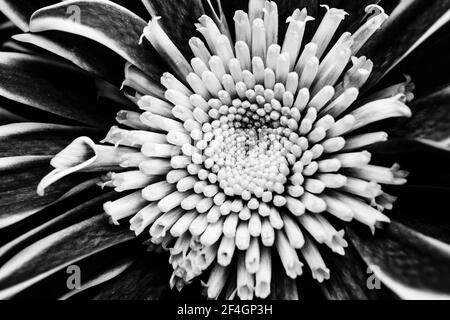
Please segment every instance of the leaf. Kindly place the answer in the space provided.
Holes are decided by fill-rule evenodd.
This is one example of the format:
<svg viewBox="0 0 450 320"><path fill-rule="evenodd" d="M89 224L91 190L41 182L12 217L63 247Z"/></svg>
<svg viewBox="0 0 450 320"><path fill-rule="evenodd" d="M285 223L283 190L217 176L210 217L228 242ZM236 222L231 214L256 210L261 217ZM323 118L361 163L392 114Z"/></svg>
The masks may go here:
<svg viewBox="0 0 450 320"><path fill-rule="evenodd" d="M58 0L35 0L31 1L27 0L0 0L0 10L13 22L21 29L26 32L29 31L29 27L28 22L33 12L42 7L50 5L58 2Z"/></svg>
<svg viewBox="0 0 450 320"><path fill-rule="evenodd" d="M62 0L31 0L33 1L25 0L0 0L0 10L12 21L24 31L29 31L28 23L31 16L35 11L43 7L60 2ZM148 13L140 0L113 0L113 2L117 3L139 15L144 19L148 19Z"/></svg>
<svg viewBox="0 0 450 320"><path fill-rule="evenodd" d="M450 299L450 246L439 241L430 238L398 223L394 222L382 230L378 230L373 238L367 231L362 231L357 228L349 228L349 237L364 260L371 268L379 279L402 299Z"/></svg>
<svg viewBox="0 0 450 320"><path fill-rule="evenodd" d="M382 165L390 166L394 163L398 163L400 167L410 173L407 179L410 186L418 185L430 187L450 187L450 168L448 164L450 160L450 152L433 146L422 143L419 141L408 139L396 138L377 145L368 150L372 153L372 162ZM396 188L395 191L401 191L403 188Z"/></svg>
<svg viewBox="0 0 450 320"><path fill-rule="evenodd" d="M150 20L150 15L145 6L142 0L110 0L129 10L133 12L146 21Z"/></svg>
<svg viewBox="0 0 450 320"><path fill-rule="evenodd" d="M128 230L122 228L109 225L107 217L103 215L98 215L74 225L50 235L34 243L23 250L13 257L0 268L0 287L3 288L0 292L0 297L5 298L9 298L26 288L60 270L81 260L112 247L118 245L134 238L134 235Z"/></svg>
<svg viewBox="0 0 450 320"><path fill-rule="evenodd" d="M112 2L95 0L93 1L79 0L81 1L67 1L41 9L34 13L30 22L30 28L32 32L39 32L53 30L62 31L82 36L88 38L106 46L131 63L135 65L150 76L157 80L162 73L161 64L161 60L154 49L144 45L139 45L139 40L144 28L148 24L135 14L128 10ZM67 14L67 9L71 6L76 7L78 11L79 15L73 16Z"/></svg>
<svg viewBox="0 0 450 320"><path fill-rule="evenodd" d="M112 191L107 193L103 192L96 185L95 187L89 186L87 187L82 184L69 191L72 195L65 194L62 198L31 216L9 227L2 230L2 242L7 241L0 249L0 265L6 262L13 256L28 246L54 233L78 223L95 215L103 211L103 204L108 201L117 199L120 195Z"/></svg>
<svg viewBox="0 0 450 320"><path fill-rule="evenodd" d="M16 34L16 33L20 32L20 29L17 28L15 24L10 21L5 21L0 24L0 39L1 43L2 43L10 39L12 35Z"/></svg>
<svg viewBox="0 0 450 320"><path fill-rule="evenodd" d="M169 293L170 289L169 285L170 271L171 267L168 265L166 257L154 254L140 255L138 260L128 269L123 273L104 286L94 298L94 300L161 300Z"/></svg>
<svg viewBox="0 0 450 320"><path fill-rule="evenodd" d="M409 105L412 111L412 117L399 123L393 130L397 136L430 140L438 142L450 138L450 84L448 86L412 101Z"/></svg>
<svg viewBox="0 0 450 320"><path fill-rule="evenodd" d="M137 250L138 246L136 241L132 240L117 245L82 259L55 272L18 292L12 299L17 300L32 300L39 296L39 300L46 300L65 299L65 297L80 296L89 295L89 291L95 291L95 287L113 278L125 270L137 255Z"/></svg>
<svg viewBox="0 0 450 320"><path fill-rule="evenodd" d="M16 123L0 126L0 157L7 157L33 155L54 155L60 151L75 138L81 135L92 135L95 137L100 136L96 129L81 127L41 123L24 122L20 123Z"/></svg>
<svg viewBox="0 0 450 320"><path fill-rule="evenodd" d="M0 125L8 124L18 122L28 121L24 118L17 114L15 114L11 112L6 108L4 107L0 107Z"/></svg>
<svg viewBox="0 0 450 320"><path fill-rule="evenodd" d="M38 196L35 189L42 178L51 168L49 164L51 156L19 156L19 157L0 158L0 197L2 200L0 203L0 230L2 230L2 237L5 233L5 228L22 220L33 215L40 210L63 195L67 191L81 180L84 176L77 176L70 179L65 179L50 189L48 193L43 197Z"/></svg>
<svg viewBox="0 0 450 320"><path fill-rule="evenodd" d="M119 87L124 77L123 70L125 65L125 61L109 49L98 43L86 38L76 35L55 31L48 31L34 34L29 33L13 35L13 39L18 41L36 46L59 56L73 63L93 76L107 80Z"/></svg>
<svg viewBox="0 0 450 320"><path fill-rule="evenodd" d="M100 285L113 279L121 274L127 270L133 263L136 259L134 255L128 255L120 260L116 255L113 261L106 261L110 263L104 268L100 269L100 271L92 274L88 274L88 278L84 273L82 279L83 283L81 283L81 287L78 289L70 291L59 298L59 300L63 300L72 299L92 288Z"/></svg>
<svg viewBox="0 0 450 320"><path fill-rule="evenodd" d="M111 115L112 110L98 106L96 92L95 81L84 74L78 68L41 57L25 54L0 52L0 95L6 98L63 117L82 123L100 127L105 126L105 117Z"/></svg>
<svg viewBox="0 0 450 320"><path fill-rule="evenodd" d="M393 68L423 42L446 23L450 18L450 2L437 0L426 1L420 0L412 0L410 1L400 1L391 14L389 19L385 23L381 29L369 40L360 52L360 55L364 55L371 59L374 63L374 70L368 82L364 88L368 89L376 84Z"/></svg>
<svg viewBox="0 0 450 320"><path fill-rule="evenodd" d="M327 255L324 259L327 266L331 271L329 279L321 284L319 284L326 298L330 300L373 300L382 298L386 291L383 287L377 290L370 290L367 285L368 279L372 274L372 272L362 260L352 246L345 249L345 255L341 256L333 253Z"/></svg>
<svg viewBox="0 0 450 320"><path fill-rule="evenodd" d="M412 77L412 81L415 85L414 95L419 99L449 85L450 81L448 74L450 67L450 62L447 53L450 49L450 24L449 22L432 35L392 70L391 74L406 74Z"/></svg>
<svg viewBox="0 0 450 320"><path fill-rule="evenodd" d="M395 203L393 210L389 215L397 221L423 234L446 243L450 245L450 217L446 209L448 206L448 199L450 195L450 186L444 187L436 187L425 185L412 185L400 188L396 193L398 199Z"/></svg>

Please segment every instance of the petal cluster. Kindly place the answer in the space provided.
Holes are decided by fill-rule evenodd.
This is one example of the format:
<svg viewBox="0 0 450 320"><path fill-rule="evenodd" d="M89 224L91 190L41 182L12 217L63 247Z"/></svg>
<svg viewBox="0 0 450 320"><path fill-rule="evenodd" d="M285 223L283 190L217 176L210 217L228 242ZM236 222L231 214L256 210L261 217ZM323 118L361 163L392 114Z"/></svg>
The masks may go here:
<svg viewBox="0 0 450 320"><path fill-rule="evenodd" d="M158 17L154 17L145 29L141 41L149 41L174 72L161 76L162 89L146 87L146 75L129 65L125 83L134 90L129 96L142 111L123 110L116 115L119 126L112 127L100 145L85 137L78 138L51 161L56 169L42 180L38 191L42 193L48 185L73 172L99 170L111 171L103 179L102 185L127 194L123 198L104 204L104 210L116 224L126 217L137 236L148 231L151 242L168 250L173 271L171 285L179 289L201 275L209 274L205 284L208 298L218 298L224 291L228 299L237 294L241 299L266 298L270 295L274 260L279 259L286 275L293 279L302 274L304 263L320 283L331 276L317 245L343 256L347 245L343 230L337 230L331 221L349 222L354 219L374 230L378 225L391 221L381 211L392 208L395 198L383 191L382 185L397 185L406 183L407 172L400 170L396 164L389 168L371 164L371 154L364 148L387 139L387 133L362 130L368 125L387 118L411 116L411 112L405 103L411 99L409 82L388 88L367 97L359 98L360 90L369 78L374 64L367 58L357 56L358 51L388 17L379 6L369 6L367 11L374 14L353 34L345 32L332 43L338 28L347 12L325 6L326 12L309 44L303 40L310 17L305 10L296 9L287 20L287 33L280 36L277 4L266 1L250 1L248 13L239 10L234 15L235 33L234 38L224 20L207 16L200 17L196 26L203 39L195 37L188 41L194 57L190 62L185 58L160 26Z"/></svg>

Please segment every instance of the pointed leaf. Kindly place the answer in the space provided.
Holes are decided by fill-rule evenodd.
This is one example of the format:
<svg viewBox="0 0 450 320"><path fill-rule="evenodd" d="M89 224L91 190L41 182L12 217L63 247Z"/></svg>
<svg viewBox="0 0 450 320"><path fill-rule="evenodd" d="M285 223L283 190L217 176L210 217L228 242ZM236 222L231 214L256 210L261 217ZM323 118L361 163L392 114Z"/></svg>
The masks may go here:
<svg viewBox="0 0 450 320"><path fill-rule="evenodd" d="M150 15L144 4L142 0L110 0L112 1L127 9L131 11L140 17L144 20L147 21L150 19Z"/></svg>
<svg viewBox="0 0 450 320"><path fill-rule="evenodd" d="M64 64L44 58L20 53L12 53L0 52L0 95L8 99L13 100L56 115L87 124L101 127L105 126L104 118L112 113L108 109L98 106L96 92L95 81L87 76L74 66Z"/></svg>
<svg viewBox="0 0 450 320"><path fill-rule="evenodd" d="M436 187L424 185L413 185L400 188L396 193L398 197L390 216L396 220L412 229L430 237L441 241L450 244L450 217L446 209L448 206L448 199L450 195L450 186L446 187Z"/></svg>
<svg viewBox="0 0 450 320"><path fill-rule="evenodd" d="M102 215L98 215L72 226L55 233L34 243L20 252L6 263L0 269L0 287L3 288L0 292L0 297L5 298L13 296L25 288L43 279L49 275L92 255L134 238L134 236L130 231L123 228L110 225L106 216Z"/></svg>
<svg viewBox="0 0 450 320"><path fill-rule="evenodd" d="M94 287L98 286L115 278L124 272L132 265L136 258L133 256L128 256L128 254L125 258L119 259L116 257L106 267L98 272L93 274L89 274L87 280L85 274L82 281L80 288L75 290L72 290L60 297L59 300L65 300L70 299Z"/></svg>
<svg viewBox="0 0 450 320"><path fill-rule="evenodd" d="M2 43L6 41L11 38L11 36L15 34L20 32L20 29L17 28L15 24L10 21L5 21L0 24L0 40Z"/></svg>
<svg viewBox="0 0 450 320"><path fill-rule="evenodd" d="M369 150L372 154L372 160L390 167L394 163L398 163L402 169L406 170L410 173L408 177L408 186L420 185L430 187L450 187L450 168L448 164L450 161L450 152L418 141L398 138L400 139L392 139L373 147Z"/></svg>
<svg viewBox="0 0 450 320"><path fill-rule="evenodd" d="M24 31L29 31L29 27L28 23L30 18L34 11L38 9L58 2L58 0L35 0L31 1L27 0L0 0L0 10L13 22L21 29Z"/></svg>
<svg viewBox="0 0 450 320"><path fill-rule="evenodd" d="M450 85L429 94L414 100L409 104L412 111L412 117L399 123L393 130L395 134L402 137L406 137L431 140L437 142L448 139L450 138Z"/></svg>
<svg viewBox="0 0 450 320"><path fill-rule="evenodd" d="M449 85L450 81L448 74L450 67L450 63L447 52L450 50L450 24L449 22L432 35L392 70L391 74L406 74L412 77L412 81L415 85L414 93L415 99L419 99Z"/></svg>
<svg viewBox="0 0 450 320"><path fill-rule="evenodd" d="M37 196L36 189L39 182L42 178L51 168L49 164L51 156L22 156L18 157L0 158L0 197L2 200L0 203L0 230L2 230L2 238L5 234L5 228L32 215L60 197L70 188L79 182L83 177L79 176L64 180L52 187L44 197Z"/></svg>
<svg viewBox="0 0 450 320"><path fill-rule="evenodd" d="M401 61L423 42L446 23L450 20L450 2L437 0L426 1L420 0L413 0L409 1L400 1L383 26L369 41L360 51L360 55L365 55L373 61L375 68L365 87L367 89L373 86Z"/></svg>
<svg viewBox="0 0 450 320"><path fill-rule="evenodd" d="M0 248L0 265L6 262L12 257L28 246L48 236L89 218L103 211L103 204L108 201L117 199L119 194L112 191L106 193L99 190L98 186L93 187L91 186L86 187L80 186L83 190L70 190L69 192L77 191L72 195L65 194L62 199L56 201L42 210L27 218L2 231L2 239L9 241Z"/></svg>
<svg viewBox="0 0 450 320"><path fill-rule="evenodd" d="M32 155L55 155L71 142L75 138L81 135L92 135L99 138L98 130L90 128L40 123L29 123L17 123L0 126L0 157L6 157Z"/></svg>
<svg viewBox="0 0 450 320"><path fill-rule="evenodd" d="M360 228L350 228L349 237L364 260L372 269L378 278L401 298L406 299L450 299L450 246L439 241L430 238L398 223L393 222L383 230L378 230L376 235L372 237L367 230L360 230Z"/></svg>
<svg viewBox="0 0 450 320"><path fill-rule="evenodd" d="M112 2L95 0L93 1L82 0L78 1L68 1L41 9L34 13L30 22L30 28L32 32L39 32L53 30L62 31L79 35L91 39L104 45L114 51L122 57L156 79L162 74L160 59L155 50L147 46L139 44L139 40L147 23L135 14L128 10ZM72 6L78 10L75 16L67 14L67 9Z"/></svg>
<svg viewBox="0 0 450 320"><path fill-rule="evenodd" d="M165 257L154 254L147 254L141 256L130 268L107 284L100 291L93 299L98 300L160 300L169 293L170 289L169 285L170 271Z"/></svg>
<svg viewBox="0 0 450 320"><path fill-rule="evenodd" d="M76 35L55 31L49 31L35 34L30 33L20 34L13 36L15 40L36 46L66 59L96 77L102 78L111 82L119 86L123 79L123 69L125 65L125 61L109 49L98 43L86 38Z"/></svg>
<svg viewBox="0 0 450 320"><path fill-rule="evenodd" d="M329 280L323 282L320 286L326 298L332 300L373 300L382 298L382 295L386 293L386 289L382 287L371 287L372 282L368 281L373 272L364 262L352 246L345 249L345 255L341 256L333 253L324 257L327 266L331 271Z"/></svg>
<svg viewBox="0 0 450 320"><path fill-rule="evenodd" d="M12 298L15 300L31 300L39 298L39 300L51 300L60 299L67 295L69 296L88 294L89 288L99 285L108 280L108 278L113 278L124 270L123 262L132 260L137 254L138 244L133 239L106 249L81 259L75 263L60 269L52 273L29 286L25 287Z"/></svg>

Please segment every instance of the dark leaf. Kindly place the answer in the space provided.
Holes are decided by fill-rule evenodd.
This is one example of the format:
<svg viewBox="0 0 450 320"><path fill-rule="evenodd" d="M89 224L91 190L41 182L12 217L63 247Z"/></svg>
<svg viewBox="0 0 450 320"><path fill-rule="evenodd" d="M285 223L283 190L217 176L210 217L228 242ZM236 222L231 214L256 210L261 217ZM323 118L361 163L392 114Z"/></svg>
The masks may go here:
<svg viewBox="0 0 450 320"><path fill-rule="evenodd" d="M21 29L24 31L29 31L29 19L35 10L58 2L58 0L35 0L31 1L27 0L0 0L0 10L13 22Z"/></svg>
<svg viewBox="0 0 450 320"><path fill-rule="evenodd" d="M114 246L84 258L76 262L55 272L35 283L23 289L14 296L13 300L34 300L37 296L41 300L67 299L73 296L82 295L91 288L102 284L113 278L122 272L132 263L136 255L138 246L136 242L131 240Z"/></svg>
<svg viewBox="0 0 450 320"><path fill-rule="evenodd" d="M450 152L415 140L399 139L393 139L383 143L379 144L368 150L372 153L372 162L390 167L395 163L399 163L401 168L410 172L408 179L408 185L419 185L431 187L450 187L450 169L448 165L450 158Z"/></svg>
<svg viewBox="0 0 450 320"><path fill-rule="evenodd" d="M349 228L349 237L364 260L371 268L379 279L402 299L450 299L450 246L426 236L398 223L394 222L382 230L378 230L373 237L368 230L359 228Z"/></svg>
<svg viewBox="0 0 450 320"><path fill-rule="evenodd" d="M0 229L2 233L1 239L5 234L5 228L29 217L60 197L72 187L80 182L83 176L76 176L65 179L49 189L45 196L38 196L36 192L37 185L42 178L51 168L49 162L51 157L47 156L23 156L19 157L1 158L0 163Z"/></svg>
<svg viewBox="0 0 450 320"><path fill-rule="evenodd" d="M53 30L62 31L79 35L90 39L106 46L118 54L126 60L135 65L150 76L159 79L159 75L162 73L160 59L155 50L138 42L147 23L139 17L130 11L112 2L98 1L73 1L69 3L64 2L56 5L44 8L34 13L30 22L30 28L32 32L39 32ZM75 16L67 13L69 6L75 6L78 11L74 12Z"/></svg>
<svg viewBox="0 0 450 320"><path fill-rule="evenodd" d="M112 1L131 11L136 14L144 20L146 21L150 19L150 15L144 4L142 0L110 0Z"/></svg>
<svg viewBox="0 0 450 320"><path fill-rule="evenodd" d="M40 123L15 123L6 125L0 126L0 157L7 157L33 155L54 155L60 151L75 138L81 135L93 135L94 139L100 137L95 129L79 127Z"/></svg>
<svg viewBox="0 0 450 320"><path fill-rule="evenodd" d="M155 254L147 254L142 256L129 268L123 273L104 286L93 299L100 300L159 300L163 298L168 294L170 289L169 284L169 280L171 272L171 268L167 261L167 257Z"/></svg>
<svg viewBox="0 0 450 320"><path fill-rule="evenodd" d="M80 294L84 293L89 290L113 279L118 276L125 271L132 265L136 258L134 251L127 247L128 253L123 258L117 256L117 252L104 252L108 254L104 258L102 256L103 260L99 261L97 256L97 261L102 263L103 268L98 268L98 265L93 265L97 268L88 268L89 273L86 278L86 273L83 274L82 283L80 289L72 290L60 297L59 299L63 300L72 299L76 299ZM86 268L83 268L84 271ZM99 269L101 270L94 270Z"/></svg>
<svg viewBox="0 0 450 320"><path fill-rule="evenodd" d="M117 199L120 195L111 190L109 193L101 192L97 186L93 187L88 187L80 185L77 190L71 190L72 194L70 195L65 194L63 198L59 199L45 208L39 211L33 215L3 230L1 239L8 241L0 249L0 264L4 263L13 256L28 246L52 234L92 217L103 211L103 205L106 201Z"/></svg>
<svg viewBox="0 0 450 320"><path fill-rule="evenodd" d="M450 217L446 209L448 206L448 199L450 195L450 187L433 187L424 185L418 186L412 186L401 187L397 192L398 199L395 203L393 210L388 214L397 221L409 227L430 237L444 242L450 244Z"/></svg>
<svg viewBox="0 0 450 320"><path fill-rule="evenodd" d="M378 31L361 50L360 55L365 55L373 60L375 68L368 82L365 87L367 89L373 86L393 68L409 54L419 45L446 23L450 18L448 11L450 7L450 2L437 0L428 1L420 0L413 0L411 1L400 1L391 14L389 19L386 21L381 30Z"/></svg>
<svg viewBox="0 0 450 320"><path fill-rule="evenodd" d="M125 61L120 57L109 49L102 45L87 38L76 35L55 31L49 31L35 34L28 33L24 34L19 34L12 37L16 40L34 45L66 59L96 77L104 79L118 86L120 86L124 76L123 69L125 65Z"/></svg>
<svg viewBox="0 0 450 320"><path fill-rule="evenodd" d="M20 32L20 29L17 28L15 24L10 21L7 21L0 24L0 42L2 43L10 39L12 35L13 35Z"/></svg>
<svg viewBox="0 0 450 320"><path fill-rule="evenodd" d="M105 126L105 117L110 116L113 111L106 108L101 108L97 105L97 101L95 81L84 74L76 67L49 60L45 58L19 53L11 53L1 52L0 57L0 95L6 98L63 117L83 123L99 127Z"/></svg>
<svg viewBox="0 0 450 320"><path fill-rule="evenodd" d="M411 118L403 120L392 130L397 136L414 138L432 140L438 142L450 138L450 84L448 86L412 101L409 105L413 114Z"/></svg>
<svg viewBox="0 0 450 320"><path fill-rule="evenodd" d="M407 57L392 70L391 74L407 74L411 77L415 87L414 94L419 99L425 96L433 93L450 84L450 79L448 73L450 69L450 63L447 52L450 50L450 23L447 23L419 46Z"/></svg>
<svg viewBox="0 0 450 320"><path fill-rule="evenodd" d="M329 254L325 257L325 262L330 271L330 279L326 280L320 286L326 298L332 300L367 300L382 299L387 290L382 287L377 288L371 286L372 282L368 281L369 278L373 273L360 257L352 246L345 249L345 255L341 256L333 253Z"/></svg>
<svg viewBox="0 0 450 320"><path fill-rule="evenodd" d="M48 276L97 253L135 238L135 236L130 231L124 228L110 225L106 216L102 215L98 215L79 223L57 232L34 243L23 250L13 257L0 268L0 295L4 298L12 297L29 286L40 281Z"/></svg>

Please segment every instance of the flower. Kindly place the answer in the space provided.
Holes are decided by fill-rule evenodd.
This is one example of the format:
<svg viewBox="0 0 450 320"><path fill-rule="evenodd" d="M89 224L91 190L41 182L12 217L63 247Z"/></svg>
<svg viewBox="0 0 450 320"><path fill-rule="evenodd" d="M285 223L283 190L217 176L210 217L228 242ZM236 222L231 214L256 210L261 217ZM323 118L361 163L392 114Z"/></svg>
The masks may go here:
<svg viewBox="0 0 450 320"><path fill-rule="evenodd" d="M392 248L409 249L420 271L421 262L440 261L435 270L448 270L448 245L391 220L385 212L393 210L409 173L398 165L407 150L401 142L387 140L390 127L383 127L387 118L413 118L393 123L400 131L418 121L408 105L414 104L413 85L409 76L402 82L373 88L391 69L447 21L448 16L435 14L436 23L420 22L429 27L427 34L401 39L410 45L390 64L369 54L380 42L395 22L380 5L365 5L365 17L344 28L347 11L322 5L323 17L315 20L310 11L320 14L316 7L298 8L267 1L250 0L246 10L231 10L235 4L197 1L191 14L183 0L177 9L183 29L170 25L167 19L172 5L154 1L142 1L151 16L148 25L126 8L108 1L66 1L35 11L28 25L14 5L4 3L4 13L27 33L14 36L13 50L27 50L22 44L32 44L73 62L77 68L51 56L40 57L22 53L5 53L2 67L20 77L32 75L38 86L27 93L7 86L3 97L56 115L51 125L25 123L21 115L5 111L6 116L20 122L3 126L5 136L20 136L21 132L44 138L43 150L50 136L65 136L41 153L2 158L5 169L22 172L39 163L42 167L49 161L54 169L39 182L36 192L43 197L49 188L52 199L10 216L2 222L13 237L0 250L3 264L0 270L1 295L7 298L31 293L66 267L77 262L86 266L107 256L111 261L102 270L89 267L92 279L83 285L85 291L133 270L137 243L144 242L152 252L167 251L173 271L167 283L180 290L201 278L207 298L267 298L284 288L283 298L298 298L296 281L306 268L329 298L351 298L341 291L345 281L360 282L356 297L369 297L360 273L350 276L350 271L365 263L386 286L401 298L445 297L448 288L424 277L405 275L405 268L391 268L391 259L408 262L408 255L394 254ZM75 78L81 96L66 91L67 85L47 78L47 64L58 80L62 71ZM123 97L115 85L120 78L109 69L111 61L124 66ZM107 115L123 106L117 113L116 122L100 142ZM97 102L91 110L87 91L105 97L113 108ZM419 4L394 8L391 17L402 16ZM113 226L108 225L103 216L86 212L101 205ZM74 187L64 194L52 190L66 180ZM422 132L427 148L441 147ZM54 86L63 90L50 95L44 90ZM369 227L372 238L352 221ZM46 258L54 252L61 257L50 263ZM113 49L102 59L97 54L106 48ZM61 116L72 121L71 125L59 124ZM88 180L78 185L68 178ZM119 225L129 225L135 237ZM92 46L93 56L81 49ZM64 149L61 143L76 136ZM104 193L96 185L115 191ZM149 263L159 266L154 255ZM54 213L61 208L67 212L61 215ZM400 234L406 238L391 243ZM67 298L76 293L70 292L62 296ZM30 220L38 226L26 226ZM419 110L419 117L427 117Z"/></svg>

